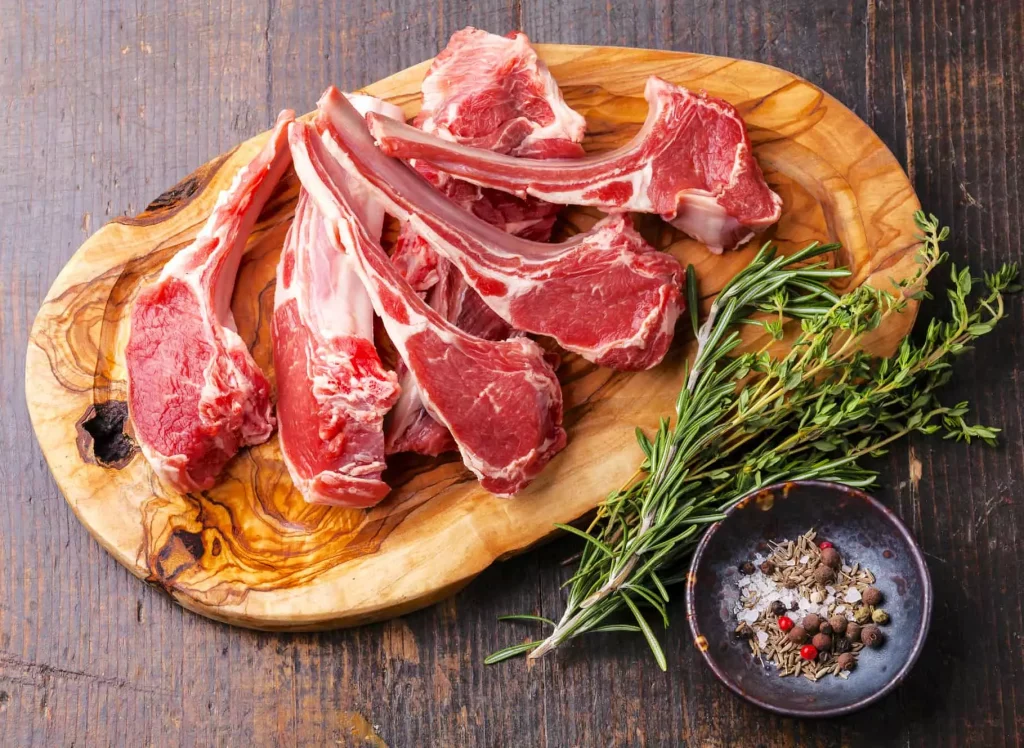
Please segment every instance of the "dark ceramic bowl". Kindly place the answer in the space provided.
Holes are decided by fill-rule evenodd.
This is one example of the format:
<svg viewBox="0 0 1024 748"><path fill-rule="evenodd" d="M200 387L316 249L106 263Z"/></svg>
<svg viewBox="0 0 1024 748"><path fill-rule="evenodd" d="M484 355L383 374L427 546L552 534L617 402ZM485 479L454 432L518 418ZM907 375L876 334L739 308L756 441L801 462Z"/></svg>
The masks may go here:
<svg viewBox="0 0 1024 748"><path fill-rule="evenodd" d="M784 715L804 717L830 717L850 713L882 698L904 679L921 651L929 626L932 604L932 588L926 564L907 528L892 512L864 492L834 483L804 481L770 486L742 500L705 534L693 558L687 585L687 615L695 643L715 675L734 692L761 707ZM827 676L815 683L801 677L779 678L770 664L767 669L751 655L747 642L732 637L736 624L732 609L739 596L738 565L751 559L760 541L797 537L813 527L820 538L831 541L849 564L857 562L874 573L892 621L883 629L887 639L881 649L863 649L856 668L846 680Z"/></svg>

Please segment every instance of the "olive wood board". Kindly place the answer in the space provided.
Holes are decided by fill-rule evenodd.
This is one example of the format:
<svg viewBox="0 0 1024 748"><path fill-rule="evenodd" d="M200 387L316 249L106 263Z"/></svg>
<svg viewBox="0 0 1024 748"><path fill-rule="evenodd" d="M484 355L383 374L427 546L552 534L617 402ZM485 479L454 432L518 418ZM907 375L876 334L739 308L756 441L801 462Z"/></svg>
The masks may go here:
<svg viewBox="0 0 1024 748"><path fill-rule="evenodd" d="M369 511L306 504L292 487L275 439L236 455L214 489L184 496L163 488L133 443L127 414L124 357L131 304L138 290L201 229L220 192L267 140L264 132L205 165L153 201L140 216L115 219L88 239L59 273L34 322L27 356L26 391L32 423L56 482L80 521L133 574L163 589L186 608L227 623L268 630L311 630L353 625L400 615L454 593L495 561L523 551L552 533L555 525L579 519L633 474L642 457L634 439L634 427L655 428L659 418L671 413L693 338L684 314L669 356L660 366L642 373L613 372L566 354L560 369L569 444L529 488L513 499L498 499L483 491L454 453L434 459L400 455L384 476L394 490L384 502ZM536 45L572 107L587 117L587 150L606 150L628 141L645 119L644 82L650 74L728 100L740 109L768 181L785 203L781 222L737 251L718 256L655 218L642 217L638 224L649 241L696 267L703 306L749 260L757 246L770 239L785 253L817 240L843 243L831 260L854 270L841 291L866 282L882 287L914 273L917 241L912 215L920 204L898 161L865 123L820 88L788 72L753 62L685 53L608 47ZM294 208L299 185L291 173L272 196L246 248L232 303L239 332L273 382L270 330L276 263ZM409 118L417 112L428 60L362 89L400 105ZM870 345L878 353L890 352L912 326L917 306L885 323ZM558 225L563 234L590 226L600 214L571 208Z"/></svg>

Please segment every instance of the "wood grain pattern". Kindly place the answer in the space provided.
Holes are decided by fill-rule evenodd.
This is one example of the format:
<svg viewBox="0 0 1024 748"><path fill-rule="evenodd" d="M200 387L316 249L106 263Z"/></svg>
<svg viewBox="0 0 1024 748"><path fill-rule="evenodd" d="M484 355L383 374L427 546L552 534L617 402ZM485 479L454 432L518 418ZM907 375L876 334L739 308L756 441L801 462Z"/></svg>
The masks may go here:
<svg viewBox="0 0 1024 748"><path fill-rule="evenodd" d="M486 494L455 456L394 461L386 477L394 490L387 500L369 512L307 505L291 486L275 439L238 455L212 490L185 495L164 490L140 455L130 454L130 423L99 434L96 418L123 402L126 390L123 357L131 305L139 288L196 235L223 188L264 142L266 134L253 138L171 188L135 218L113 222L90 238L60 273L32 328L26 373L29 410L45 456L75 513L108 550L135 574L163 588L186 607L219 620L255 628L303 630L363 623L420 608L461 587L496 559L518 553L551 533L554 523L575 520L633 472L637 460L632 425L653 428L674 401L688 349L684 338L656 370L636 374L614 373L569 356L561 368L570 445L526 492L507 502ZM540 45L538 49L559 82L568 103L589 119L588 149L605 150L624 143L646 117L642 86L652 73L733 102L748 123L757 156L785 206L782 220L744 250L717 257L656 219L643 222L655 245L698 267L702 295L708 298L743 266L759 243L770 239L789 252L814 240L843 242L833 261L855 270L845 287L867 282L884 287L913 273L915 241L911 215L920 206L899 164L866 125L815 86L780 70L725 58L631 49ZM292 176L281 183L264 210L240 270L232 305L239 330L261 368L272 375L269 326L277 259L294 207L298 181ZM402 106L410 118L417 110L425 62L369 86L366 90ZM911 326L915 314L907 312L882 329L875 344L879 351L890 350ZM579 211L565 215L569 231L592 224L595 214ZM102 456L112 434L125 451Z"/></svg>
<svg viewBox="0 0 1024 748"><path fill-rule="evenodd" d="M486 668L479 663L485 654L535 632L495 621L503 613L560 614L568 569L559 563L579 548L569 537L489 568L455 598L391 622L315 634L270 634L213 624L142 585L92 539L62 498L34 440L23 393L25 353L31 322L54 278L81 242L114 216L136 214L168 185L272 123L276 110L315 99L328 83L353 89L434 55L450 34L468 23L499 32L520 26L536 41L664 48L752 59L785 68L821 86L872 126L910 175L923 204L953 226L952 259L981 271L1024 258L1021 165L1024 141L1019 92L1024 91L1024 7L1015 0L653 0L643 3L518 0L368 0L359 3L277 0L261 5L220 0L115 0L49 3L0 0L0 117L5 133L0 146L0 519L0 746L126 745L365 746L371 732L391 746L912 746L916 748L1020 746L1024 740L1024 671L1020 475L1024 475L1024 304L1013 302L1003 332L964 357L947 397L972 400L980 419L1004 429L1000 449L990 450L919 438L898 444L883 461L883 499L906 519L926 551L938 598L924 657L901 688L870 710L843 720L804 722L773 717L737 699L714 681L684 634L681 594L671 604L674 627L659 634L670 664L666 675L651 664L644 643L629 636L587 637L554 659Z"/></svg>

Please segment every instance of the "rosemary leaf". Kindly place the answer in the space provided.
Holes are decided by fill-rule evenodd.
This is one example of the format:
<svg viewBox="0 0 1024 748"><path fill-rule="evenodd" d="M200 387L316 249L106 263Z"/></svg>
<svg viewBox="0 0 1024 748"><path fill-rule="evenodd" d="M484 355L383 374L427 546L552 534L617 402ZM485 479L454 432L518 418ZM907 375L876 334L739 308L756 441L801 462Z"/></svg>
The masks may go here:
<svg viewBox="0 0 1024 748"><path fill-rule="evenodd" d="M587 531L563 524L557 526L586 540L567 588L566 610L557 622L533 616L510 616L503 619L540 621L551 628L544 640L511 646L486 658L488 664L521 654L538 659L580 634L607 631L638 631L644 635L661 669L668 664L641 607L653 608L668 626L669 586L685 579L684 563L708 524L721 520L724 512L748 494L773 483L804 479L828 480L859 487L873 486L878 475L862 461L885 453L889 445L911 433L940 434L947 439L994 444L1000 429L968 423L968 403L942 404L936 393L949 379L951 361L995 328L1004 315L1004 295L1019 290L1017 265L1007 264L978 280L965 268L950 267L949 320L931 320L919 342L906 337L891 357L878 359L863 352L864 339L913 301L929 297L925 280L948 256L939 248L950 232L935 217L918 212L914 217L921 232L917 273L886 290L863 285L840 297L827 286L829 281L850 275L846 269L829 267L822 258L839 246L814 244L786 257L767 244L717 295L704 322L697 325L697 281L692 266L687 269L686 290L698 348L686 368L673 414L662 418L652 437L636 429L641 461L636 474L603 502ZM741 325L758 324L768 333L768 341L758 350L738 353ZM771 342L782 339L791 320L800 323L790 350L773 354ZM626 608L638 625L605 621Z"/></svg>
<svg viewBox="0 0 1024 748"><path fill-rule="evenodd" d="M586 633L601 633L622 632L639 633L643 630L638 626L627 624L610 624L591 629Z"/></svg>
<svg viewBox="0 0 1024 748"><path fill-rule="evenodd" d="M524 614L514 614L510 615L503 615L498 618L499 621L524 621L539 622L551 626L555 626L555 622L550 619L539 616Z"/></svg>
<svg viewBox="0 0 1024 748"><path fill-rule="evenodd" d="M653 632L642 613L636 605L627 594L621 594L621 598L633 613L643 634L647 640L657 663L663 672L667 670L667 661L663 651Z"/></svg>
<svg viewBox="0 0 1024 748"><path fill-rule="evenodd" d="M493 653L484 659L484 664L488 665L497 663L528 652L532 649L538 646L539 642L528 642L526 643L511 646Z"/></svg>

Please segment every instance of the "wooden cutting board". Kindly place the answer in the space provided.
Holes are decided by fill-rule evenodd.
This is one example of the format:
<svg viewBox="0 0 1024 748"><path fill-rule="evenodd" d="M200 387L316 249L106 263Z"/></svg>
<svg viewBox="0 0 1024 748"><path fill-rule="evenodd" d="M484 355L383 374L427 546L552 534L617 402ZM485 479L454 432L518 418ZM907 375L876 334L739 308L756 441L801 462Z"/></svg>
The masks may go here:
<svg viewBox="0 0 1024 748"><path fill-rule="evenodd" d="M237 455L216 487L200 494L180 495L163 489L131 440L126 414L124 356L130 306L139 288L198 233L219 193L265 141L266 132L207 164L153 201L141 215L112 221L83 244L57 277L34 323L27 356L26 392L33 425L54 477L76 515L105 548L137 576L163 589L184 606L211 618L254 628L304 630L352 625L401 614L451 595L494 561L519 553L552 533L553 523L578 519L632 474L641 458L632 433L637 424L649 429L672 410L692 336L683 323L669 358L652 372L615 373L568 355L558 372L564 388L569 444L527 491L509 501L487 495L453 454L434 459L401 456L384 476L395 489L385 502L368 512L306 505L290 483L275 440ZM587 149L609 149L629 139L645 118L644 81L651 74L731 101L745 118L768 181L784 200L783 220L752 244L770 239L789 252L814 240L843 242L834 261L855 270L847 289L867 281L880 287L914 272L914 213L920 205L900 165L868 126L832 97L792 74L757 63L699 55L635 49L537 45L570 105L588 118ZM277 257L294 208L298 185L293 176L284 181L264 211L242 263L233 302L236 321L257 362L273 377L269 328ZM751 248L717 257L655 219L639 221L647 239L697 268L704 303L751 258ZM419 109L419 87L429 60L367 87L364 91L399 104L410 117ZM913 312L890 320L874 344L879 352L889 351L913 325ZM589 226L598 214L581 210L567 214L564 230Z"/></svg>

